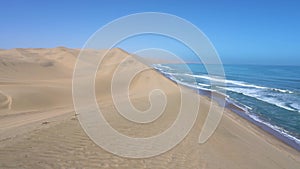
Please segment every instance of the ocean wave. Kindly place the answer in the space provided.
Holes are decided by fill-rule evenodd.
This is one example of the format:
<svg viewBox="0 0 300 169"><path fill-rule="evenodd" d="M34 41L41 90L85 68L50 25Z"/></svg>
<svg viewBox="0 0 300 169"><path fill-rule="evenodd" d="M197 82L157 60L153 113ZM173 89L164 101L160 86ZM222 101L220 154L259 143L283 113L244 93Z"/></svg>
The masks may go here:
<svg viewBox="0 0 300 169"><path fill-rule="evenodd" d="M284 109L290 111L296 111L300 112L300 108L295 103L292 105L288 105L275 97L265 96L261 94L263 91L270 90L275 92L292 94L294 92L287 90L274 88L270 88L262 86L251 84L245 82L232 80L222 79L216 77L212 77L207 75L195 75L184 73L186 74L177 73L173 73L162 71L165 74L172 76L173 80L186 86L191 87L197 89L203 89L204 86L207 91L207 87L211 86L210 85L201 83L198 83L198 85L192 84L186 82L182 82L182 78L178 78L184 76L188 76L194 78L200 78L205 79L210 81L214 81L228 84L232 84L239 87L229 87L219 86L217 87L228 91L230 91L246 95L268 103Z"/></svg>
<svg viewBox="0 0 300 169"><path fill-rule="evenodd" d="M262 95L261 92L264 90L270 90L282 93L287 93L291 94L292 92L288 90L287 90L272 88L250 84L248 84L245 82L240 81L228 80L212 77L204 75L194 75L188 74L172 73L163 71L163 73L173 77L172 78L172 79L177 82L182 84L183 85L197 89L205 89L202 87L208 87L211 85L200 83L197 84L199 85L191 84L186 82L182 82L182 78L175 77L178 76L187 76L195 78L200 78L224 83L228 83L233 84L240 87L225 87L219 86L217 87L225 90L234 92L246 95L247 96L252 97L257 99L268 103L284 109L290 111L296 111L300 112L300 108L295 104L293 104L294 106L290 105L290 107L285 104L285 103L278 99L273 97L267 96Z"/></svg>
<svg viewBox="0 0 300 169"><path fill-rule="evenodd" d="M273 97L267 96L262 95L260 90L252 89L243 88L229 87L223 87L224 90L230 91L242 94L247 96L252 97L257 99L268 103L276 106L287 110L290 111L299 111L298 109L294 109L287 106L285 103L278 99Z"/></svg>
<svg viewBox="0 0 300 169"><path fill-rule="evenodd" d="M168 66L163 65L159 64L153 64L152 67L154 67L156 69L161 70L165 69L170 70L174 70L174 69Z"/></svg>
<svg viewBox="0 0 300 169"><path fill-rule="evenodd" d="M234 99L228 96L226 99L227 102L231 103L240 108L246 112L249 110L252 110L252 108L246 105L241 103Z"/></svg>
<svg viewBox="0 0 300 169"><path fill-rule="evenodd" d="M212 91L208 89L207 88L201 87L199 83L197 84L193 84L185 82L179 80L173 76L170 77L169 75L169 78L174 81L177 82L177 83L182 85L185 86L195 89L207 90ZM210 85L201 84L201 85L207 87L205 86L209 86Z"/></svg>
<svg viewBox="0 0 300 169"><path fill-rule="evenodd" d="M295 109L297 109L300 114L300 104L296 103L293 103L289 105Z"/></svg>
<svg viewBox="0 0 300 169"><path fill-rule="evenodd" d="M262 120L257 116L253 114L249 113L248 116L254 120L267 126L279 133L290 140L293 140L296 144L300 145L300 139L296 138L298 137L293 136L290 134L289 133L287 130L285 130L282 128L275 125L269 124L271 123L266 122L263 120Z"/></svg>
<svg viewBox="0 0 300 169"><path fill-rule="evenodd" d="M270 90L283 93L287 93L291 94L294 92L287 90L283 89L271 88L263 86L262 86L251 84L241 81L230 80L218 78L219 77L214 77L206 75L196 75L188 74L184 74L184 75L193 77L200 78L212 81L224 83L229 84L231 84L244 87L250 88L263 89Z"/></svg>
<svg viewBox="0 0 300 169"><path fill-rule="evenodd" d="M292 94L294 93L291 91L282 89L270 88L271 90L279 92Z"/></svg>
<svg viewBox="0 0 300 169"><path fill-rule="evenodd" d="M179 78L183 75L182 74L174 73L167 72L163 71L159 71L164 74L168 77L172 79L173 81L177 81L176 82L186 86L192 87L196 89L202 89L202 87L210 87L210 85L202 83L196 83L196 81L192 81L197 84L193 84L186 82L185 83L183 78Z"/></svg>
<svg viewBox="0 0 300 169"><path fill-rule="evenodd" d="M210 85L202 83L197 83L198 85L206 87L210 87Z"/></svg>
<svg viewBox="0 0 300 169"><path fill-rule="evenodd" d="M225 79L215 76L204 75L200 75L185 73L172 73L167 71L174 71L174 69L168 66L163 65L159 64L155 64L154 67L155 68L167 74L175 75L180 76L187 76L195 78L205 79L210 81L223 83L224 85L227 84L232 84L238 86L250 88L262 89L269 90L281 93L293 94L295 92L286 89L282 89L269 87L252 84L250 84L246 82L233 80Z"/></svg>

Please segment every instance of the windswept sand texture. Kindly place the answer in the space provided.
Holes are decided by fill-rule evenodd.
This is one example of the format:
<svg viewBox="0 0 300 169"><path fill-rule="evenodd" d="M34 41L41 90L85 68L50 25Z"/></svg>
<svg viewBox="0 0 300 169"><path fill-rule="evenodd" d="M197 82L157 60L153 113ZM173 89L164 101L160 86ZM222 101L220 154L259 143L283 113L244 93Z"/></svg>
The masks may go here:
<svg viewBox="0 0 300 169"><path fill-rule="evenodd" d="M195 125L186 138L177 146L171 150L159 156L145 159L132 159L122 158L107 152L92 142L84 132L79 123L72 104L71 81L74 66L79 50L60 47L52 49L22 49L0 50L0 168L116 168L191 168L220 169L277 169L281 168L290 169L300 169L300 153L277 140L226 109L221 122L213 136L204 144L198 144L198 138L210 105L209 99L197 95L201 100L199 114ZM179 87L152 69L146 70L137 75L132 81L129 94L132 102L138 110L146 110L150 105L148 99L149 90L159 88L165 91L168 101L164 114L154 122L147 124L136 124L127 120L120 115L112 103L110 86L113 73L118 69L125 76L137 67L147 67L120 49L112 49L100 66L99 72L96 77L96 95L102 111L108 122L117 130L129 136L140 137L148 137L160 133L169 127L175 119L180 105ZM90 51L98 55L105 51ZM195 96L196 94L191 91L191 95Z"/></svg>

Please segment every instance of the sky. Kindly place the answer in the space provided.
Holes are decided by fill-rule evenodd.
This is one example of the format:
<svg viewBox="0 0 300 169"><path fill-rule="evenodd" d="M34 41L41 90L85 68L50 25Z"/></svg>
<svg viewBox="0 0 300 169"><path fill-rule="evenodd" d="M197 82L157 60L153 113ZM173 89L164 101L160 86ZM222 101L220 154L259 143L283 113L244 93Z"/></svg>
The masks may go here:
<svg viewBox="0 0 300 169"><path fill-rule="evenodd" d="M294 0L251 0L246 1L232 0L211 0L203 1L199 0L195 1L189 0L180 1L170 0L113 0L85 1L81 0L75 1L68 1L54 0L48 1L18 0L12 1L2 1L0 7L0 48L4 49L17 48L50 48L59 46L63 46L71 48L81 48L93 33L106 24L120 17L131 14L141 12L160 12L172 14L188 20L202 30L214 45L223 63L228 64L250 64L273 65L300 65L300 1Z"/></svg>

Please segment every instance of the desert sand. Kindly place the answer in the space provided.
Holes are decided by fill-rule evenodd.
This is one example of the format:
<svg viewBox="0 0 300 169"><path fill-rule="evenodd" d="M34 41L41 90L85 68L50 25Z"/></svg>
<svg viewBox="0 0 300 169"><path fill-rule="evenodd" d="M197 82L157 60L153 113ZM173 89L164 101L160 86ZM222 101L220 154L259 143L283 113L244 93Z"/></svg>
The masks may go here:
<svg viewBox="0 0 300 169"><path fill-rule="evenodd" d="M80 50L60 47L49 49L20 49L0 50L0 168L142 168L176 168L231 169L295 169L300 168L300 153L275 138L227 109L224 113L220 124L210 139L204 144L198 144L198 137L209 109L210 99L191 92L191 95L195 95L201 99L198 117L194 126L191 131L183 141L174 148L167 152L155 157L143 159L137 159L123 158L112 154L97 146L86 134L81 127L74 110L72 99L72 75L77 56ZM149 106L148 95L151 90L158 88L166 92L168 100L164 114L152 123L146 124L136 124L127 120L119 115L113 104L110 91L111 78L117 67L124 75L134 68L146 66L132 56L120 49L112 49L106 57L100 67L96 77L96 95L105 117L112 127L126 135L136 137L148 137L160 133L170 126L175 119L178 112L180 100L179 86L152 69L141 72L133 80L130 86L130 97L133 104L137 109L146 110Z"/></svg>

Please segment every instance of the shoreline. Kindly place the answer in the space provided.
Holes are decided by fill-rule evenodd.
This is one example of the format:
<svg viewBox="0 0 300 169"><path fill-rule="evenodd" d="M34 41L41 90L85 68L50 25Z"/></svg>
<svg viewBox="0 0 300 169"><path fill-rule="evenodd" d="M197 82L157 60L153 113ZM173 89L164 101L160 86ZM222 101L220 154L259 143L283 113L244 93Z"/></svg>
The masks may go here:
<svg viewBox="0 0 300 169"><path fill-rule="evenodd" d="M221 100L217 100L218 98L225 97L226 99L225 98L224 108L234 113L257 127L263 131L269 134L278 140L299 152L300 152L300 145L294 140L284 136L282 133L274 129L263 122L258 121L253 118L248 114L247 113L247 109L245 109L240 106L236 103L230 98L223 94L215 92L218 96L213 100L218 103L219 107L220 106L222 105ZM214 93L214 92L208 90L196 88L198 89L196 89L190 86L188 86L182 83L179 83L173 79L173 78L166 74L154 68L153 69L167 78L173 82L179 85L181 85L194 90L197 91L198 94L202 96L206 96L207 98L212 99L211 94ZM294 136L288 135L292 138Z"/></svg>

